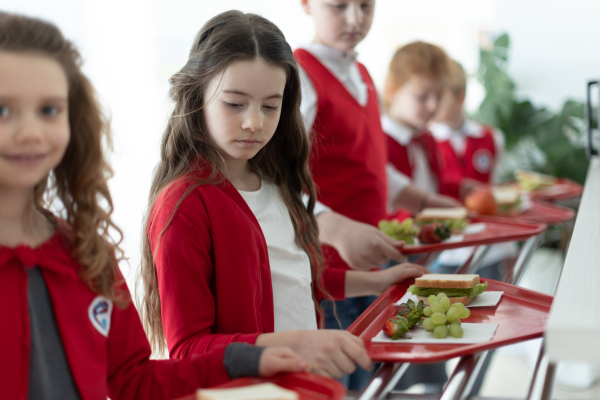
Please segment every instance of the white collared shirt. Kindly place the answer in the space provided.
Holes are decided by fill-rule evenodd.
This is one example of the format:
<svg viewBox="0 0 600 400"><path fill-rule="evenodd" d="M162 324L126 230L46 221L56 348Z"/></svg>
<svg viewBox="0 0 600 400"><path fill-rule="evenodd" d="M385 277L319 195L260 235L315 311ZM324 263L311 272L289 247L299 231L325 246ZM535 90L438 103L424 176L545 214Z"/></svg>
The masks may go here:
<svg viewBox="0 0 600 400"><path fill-rule="evenodd" d="M344 86L352 97L362 106L366 106L368 101L368 91L367 86L363 80L356 61L357 52L345 53L317 43L310 43L300 47L317 58ZM311 80L303 69L299 65L302 91L301 111L303 115L307 132L311 131L317 114L318 98L317 93ZM411 184L410 179L395 169L392 165L388 164L386 171L388 187L388 201L393 205L393 200L397 198L403 190ZM315 216L324 211L332 211L327 207L318 201L315 207Z"/></svg>
<svg viewBox="0 0 600 400"><path fill-rule="evenodd" d="M429 128L437 142L449 141L457 156L462 157L465 152L468 138L480 138L484 136L484 126L476 121L466 118L461 128L454 130L444 123L432 123ZM490 177L490 183L499 183L500 175L499 161L504 150L505 142L504 135L502 131L496 128L492 128L492 133L495 149L495 162Z"/></svg>
<svg viewBox="0 0 600 400"><path fill-rule="evenodd" d="M411 142L414 136L417 132L403 124L384 114L381 119L382 127L385 133L401 145L407 148L409 162L413 171L412 181L416 186L429 193L438 193L438 188L437 180L430 168L426 153L422 147L416 143Z"/></svg>

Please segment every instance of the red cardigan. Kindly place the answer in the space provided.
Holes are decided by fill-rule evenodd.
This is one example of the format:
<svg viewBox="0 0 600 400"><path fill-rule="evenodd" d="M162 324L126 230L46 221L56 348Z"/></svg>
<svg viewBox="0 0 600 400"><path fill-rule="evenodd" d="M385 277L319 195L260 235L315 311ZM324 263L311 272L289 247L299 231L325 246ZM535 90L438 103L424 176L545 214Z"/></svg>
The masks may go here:
<svg viewBox="0 0 600 400"><path fill-rule="evenodd" d="M198 185L177 205L186 191L192 184L189 178L201 176L196 173L177 180L161 193L152 211L148 233L157 271L164 331L171 357L177 358L196 353L204 353L217 345L235 342L255 343L257 335L274 331L272 283L266 243L258 222L244 200L228 181L215 185Z"/></svg>
<svg viewBox="0 0 600 400"><path fill-rule="evenodd" d="M14 248L0 247L0 303L4 305L0 310L2 325L0 332L0 387L2 399L27 399L29 371L30 331L27 290L28 277L25 267L40 266L51 300L57 326L76 387L83 400L129 399L158 399L175 398L191 393L197 388L221 383L230 380L223 365L224 347L202 356L196 356L181 360L149 360L151 351L134 305L130 303L124 310L114 305L110 314L110 327L106 337L92 323L91 304L103 299L91 290L76 274L81 265L71 256L69 243L70 229L64 221L59 220L59 227L53 237L35 249L23 246ZM122 289L126 291L127 287L123 282Z"/></svg>

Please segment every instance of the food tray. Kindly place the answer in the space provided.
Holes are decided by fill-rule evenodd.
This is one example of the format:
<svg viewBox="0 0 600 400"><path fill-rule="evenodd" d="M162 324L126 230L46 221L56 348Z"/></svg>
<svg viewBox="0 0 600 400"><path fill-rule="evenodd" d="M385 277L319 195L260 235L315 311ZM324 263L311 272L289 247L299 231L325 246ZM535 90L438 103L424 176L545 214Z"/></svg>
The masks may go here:
<svg viewBox="0 0 600 400"><path fill-rule="evenodd" d="M402 254L414 254L434 252L463 247L494 244L504 242L525 240L532 236L542 233L546 229L546 225L542 223L524 221L505 218L501 217L483 216L469 217L469 223L475 223L482 222L486 224L486 229L482 232L470 235L465 235L463 240L457 241L449 241L433 244L426 244L401 247Z"/></svg>
<svg viewBox="0 0 600 400"><path fill-rule="evenodd" d="M532 199L555 201L569 199L581 195L583 191L583 186L567 178L557 178L556 184L550 188L528 191L527 192Z"/></svg>
<svg viewBox="0 0 600 400"><path fill-rule="evenodd" d="M497 323L498 327L491 341L475 344L411 344L409 339L394 343L372 343L370 339L380 332L386 319L392 317L397 307L392 305L404 295L409 285L414 284L414 279L389 287L347 330L364 340L368 352L373 361L388 362L431 363L472 354L518 342L540 337L543 335L553 297L548 295L494 280L481 278L481 282L488 282L488 290L505 291L497 307L478 307L470 308L471 316L461 321L472 323Z"/></svg>
<svg viewBox="0 0 600 400"><path fill-rule="evenodd" d="M533 200L531 207L516 215L506 217L515 219L543 223L549 225L555 225L567 222L574 218L575 214L574 210L569 208L553 204L539 200Z"/></svg>
<svg viewBox="0 0 600 400"><path fill-rule="evenodd" d="M287 389L296 391L299 395L300 400L344 400L346 391L342 384L334 380L318 375L307 373L291 373L289 374L281 374L268 378L239 378L210 389L223 388L235 388L263 383L273 383ZM195 400L195 395L190 395L178 400Z"/></svg>

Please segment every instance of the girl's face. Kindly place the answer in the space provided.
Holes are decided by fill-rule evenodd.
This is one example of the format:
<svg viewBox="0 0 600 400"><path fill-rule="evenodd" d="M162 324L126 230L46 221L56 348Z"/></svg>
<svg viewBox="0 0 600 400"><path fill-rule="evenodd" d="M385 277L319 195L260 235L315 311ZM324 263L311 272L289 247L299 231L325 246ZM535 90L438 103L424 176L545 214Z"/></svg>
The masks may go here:
<svg viewBox="0 0 600 400"><path fill-rule="evenodd" d="M352 51L365 37L370 29L373 19L375 4L375 0L301 0L302 5L306 13L314 18L316 27L315 40L317 42L344 52Z"/></svg>
<svg viewBox="0 0 600 400"><path fill-rule="evenodd" d="M35 54L0 51L0 187L30 189L46 177L49 172L59 164L66 150L70 136L68 113L68 85L67 78L60 64L50 58Z"/></svg>
<svg viewBox="0 0 600 400"><path fill-rule="evenodd" d="M269 141L273 137L279 121L286 82L286 73L283 68L268 63L259 56L251 60L234 61L221 73L216 75L208 84L204 101L204 117L210 138L226 155L229 163L240 161L244 164L258 153Z"/></svg>
<svg viewBox="0 0 600 400"><path fill-rule="evenodd" d="M403 86L389 94L390 102L388 111L388 115L392 118L414 129L423 129L435 114L439 106L444 90L443 80L439 79L430 78L419 76L412 76Z"/></svg>

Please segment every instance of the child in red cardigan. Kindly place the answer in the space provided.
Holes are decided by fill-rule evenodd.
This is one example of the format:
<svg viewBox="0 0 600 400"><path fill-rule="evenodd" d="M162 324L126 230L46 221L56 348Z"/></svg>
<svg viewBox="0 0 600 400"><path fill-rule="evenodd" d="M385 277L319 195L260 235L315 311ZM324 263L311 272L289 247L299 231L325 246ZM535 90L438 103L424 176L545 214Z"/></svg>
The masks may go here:
<svg viewBox="0 0 600 400"><path fill-rule="evenodd" d="M387 143L389 160L398 171L411 178L416 185L428 193L437 193L457 199L463 197L465 193L473 187L471 182L454 179L451 175L441 177L446 168L440 157L435 139L427 129L427 125L434 116L440 105L449 71L449 59L441 47L418 41L404 46L397 50L392 59L384 89L384 104L386 112L382 119L382 126L388 137Z"/></svg>
<svg viewBox="0 0 600 400"><path fill-rule="evenodd" d="M315 190L308 165L310 145L300 113L300 79L291 48L277 27L260 16L232 11L215 16L198 32L187 64L170 79L174 110L163 136L160 162L156 170L150 194L142 268L145 292L144 309L150 339L158 349L167 345L173 358L209 351L221 343L244 342L268 346L287 345L309 361L311 369L324 375L339 376L356 368L356 364L369 368L371 363L361 340L345 331L319 330L315 311L323 297L320 275L322 259L314 213ZM350 271L342 289L357 295L364 293L380 293L392 283L424 273L423 268L410 264L373 274L362 271ZM302 192L309 196L308 207L303 203Z"/></svg>
<svg viewBox="0 0 600 400"><path fill-rule="evenodd" d="M0 12L0 281L2 285L0 292L2 328L0 332L0 385L3 399L163 399L180 397L192 393L196 388L212 386L242 375L269 375L282 371L297 371L306 368L306 362L286 348L260 350L251 346L223 346L203 355L196 355L178 361L150 360L151 350L117 264L121 253L119 247L108 234L109 229L119 231L111 219L112 203L107 184L110 169L101 150L109 132L91 85L80 69L81 61L78 53L55 26L39 20ZM60 199L62 220L46 210L50 205L45 202L54 195Z"/></svg>
<svg viewBox="0 0 600 400"><path fill-rule="evenodd" d="M439 108L430 127L437 144L438 152L442 165L440 180L456 180L471 179L485 184L499 183L499 161L504 148L504 136L502 132L495 128L483 125L465 117L463 108L466 92L466 75L461 65L450 59L449 76L444 94Z"/></svg>

